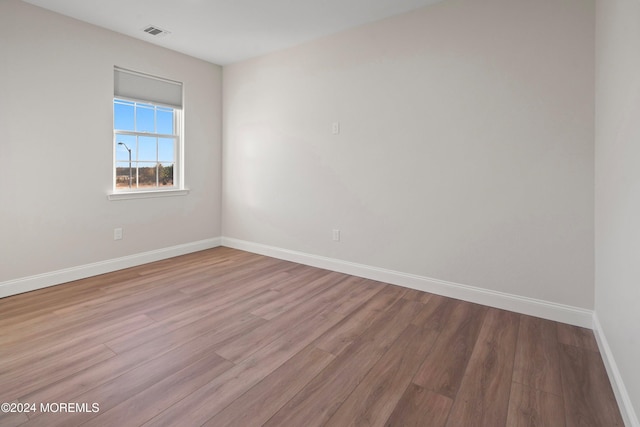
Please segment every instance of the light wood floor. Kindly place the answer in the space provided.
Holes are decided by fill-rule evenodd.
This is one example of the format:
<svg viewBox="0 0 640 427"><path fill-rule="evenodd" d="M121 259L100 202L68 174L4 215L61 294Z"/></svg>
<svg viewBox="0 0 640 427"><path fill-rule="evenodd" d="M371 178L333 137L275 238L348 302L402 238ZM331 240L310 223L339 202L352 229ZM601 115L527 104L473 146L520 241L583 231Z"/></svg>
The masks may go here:
<svg viewBox="0 0 640 427"><path fill-rule="evenodd" d="M225 248L218 248L0 300L0 402L36 403L36 413L0 413L0 426L295 426L340 426L363 425L412 426L623 426L593 334L589 330ZM89 405L83 412L41 413L40 404L63 402ZM88 412L94 402L99 405L99 412Z"/></svg>

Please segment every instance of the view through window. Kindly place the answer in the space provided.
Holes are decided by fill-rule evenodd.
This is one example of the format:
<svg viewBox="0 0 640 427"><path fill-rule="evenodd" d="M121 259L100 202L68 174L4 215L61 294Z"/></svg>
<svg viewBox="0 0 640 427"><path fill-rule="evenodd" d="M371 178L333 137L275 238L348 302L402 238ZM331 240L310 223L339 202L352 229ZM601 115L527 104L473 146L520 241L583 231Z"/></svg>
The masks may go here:
<svg viewBox="0 0 640 427"><path fill-rule="evenodd" d="M174 177L178 136L176 130L177 112L174 108L115 98L114 103L114 126L116 158L116 189L151 189L163 187L173 187L175 182Z"/></svg>
<svg viewBox="0 0 640 427"><path fill-rule="evenodd" d="M181 139L182 119L182 83L116 67L114 73L113 124L114 132L114 191L121 192L143 190L181 189L183 184L179 181L182 175L181 166L182 143Z"/></svg>

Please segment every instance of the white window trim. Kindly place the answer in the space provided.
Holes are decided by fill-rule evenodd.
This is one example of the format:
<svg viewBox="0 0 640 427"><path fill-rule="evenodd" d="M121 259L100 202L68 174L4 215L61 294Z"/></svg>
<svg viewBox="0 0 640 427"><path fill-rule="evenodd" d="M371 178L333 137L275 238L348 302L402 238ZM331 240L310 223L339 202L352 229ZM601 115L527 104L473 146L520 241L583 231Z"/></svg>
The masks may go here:
<svg viewBox="0 0 640 427"><path fill-rule="evenodd" d="M113 176L112 187L110 191L107 195L109 201L124 200L181 196L188 195L190 191L185 185L184 162L184 153L185 147L184 132L185 128L184 117L184 99L182 99L174 105L167 103L153 101L125 96L121 94L114 94L111 110L113 115L113 100L119 99L175 109L177 115L176 119L177 123L177 147L175 147L174 178L174 186L167 188L165 187L123 190L116 190L115 184L116 180L116 171L115 166L116 152L116 138L115 129L113 129ZM183 88L183 83L130 70L128 70L118 67L114 67L115 73L126 73L177 85ZM176 137L176 135L169 135L169 137ZM181 90L183 98L184 93Z"/></svg>
<svg viewBox="0 0 640 427"><path fill-rule="evenodd" d="M126 191L112 192L107 195L108 199L112 201L153 198L158 198L189 195L190 190L187 188L175 188L175 189L145 190L132 191L130 192Z"/></svg>
<svg viewBox="0 0 640 427"><path fill-rule="evenodd" d="M140 192L179 190L184 189L183 157L184 153L184 140L182 135L184 131L183 114L182 110L176 107L140 100L122 97L117 97L117 99L138 103L170 108L174 110L174 126L179 130L179 134L159 134L143 131L133 131L117 130L113 129L113 150L114 148L113 159L114 166L113 175L113 186L112 194ZM174 139L178 142L174 146L174 185L170 187L157 187L153 189L146 188L140 189L120 190L116 191L116 170L115 168L117 144L116 146L117 135L129 135L137 137L149 136L170 139ZM140 162L145 163L145 161Z"/></svg>

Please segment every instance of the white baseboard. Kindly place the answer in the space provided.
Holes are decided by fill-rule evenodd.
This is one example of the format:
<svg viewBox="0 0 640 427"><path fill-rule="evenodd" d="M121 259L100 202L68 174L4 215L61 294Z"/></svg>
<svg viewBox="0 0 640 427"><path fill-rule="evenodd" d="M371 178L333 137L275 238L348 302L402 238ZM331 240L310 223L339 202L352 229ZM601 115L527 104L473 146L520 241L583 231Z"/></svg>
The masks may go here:
<svg viewBox="0 0 640 427"><path fill-rule="evenodd" d="M220 246L222 238L218 237L146 252L118 258L60 270L8 281L0 282L0 298L60 284L89 277L136 266L173 257Z"/></svg>
<svg viewBox="0 0 640 427"><path fill-rule="evenodd" d="M594 333L621 412L627 427L640 427L639 422L610 348L595 312L585 309L461 284L320 256L275 247L226 237L218 237L132 255L8 281L0 282L0 298L102 274L224 245L233 248L374 280L520 313L592 329Z"/></svg>
<svg viewBox="0 0 640 427"><path fill-rule="evenodd" d="M640 427L640 425L622 378L595 311L496 291L495 291L376 267L264 245L232 238L223 237L221 245L285 260L410 288L493 307L582 327L593 329L613 389L626 426L631 427Z"/></svg>
<svg viewBox="0 0 640 427"><path fill-rule="evenodd" d="M614 358L612 352L598 318L597 314L594 311L593 318L593 327L594 333L600 352L619 407L626 427L640 427L640 422L633 407L631 399L624 384L623 380Z"/></svg>
<svg viewBox="0 0 640 427"><path fill-rule="evenodd" d="M530 298L421 276L320 256L265 245L232 238L223 237L221 245L285 260L392 284L462 300L507 310L591 329L593 325L593 311L586 309Z"/></svg>
<svg viewBox="0 0 640 427"><path fill-rule="evenodd" d="M284 249L227 237L218 237L132 255L8 281L0 282L0 298L85 278L211 248L223 245L234 248L299 263L414 289L507 310L588 328L593 328L593 312L589 310L456 283L392 270Z"/></svg>
<svg viewBox="0 0 640 427"><path fill-rule="evenodd" d="M223 237L221 245L285 260L366 278L418 290L529 315L578 326L593 329L619 407L627 427L640 427L629 396L595 312L590 310L471 286L385 269L270 246L231 238Z"/></svg>

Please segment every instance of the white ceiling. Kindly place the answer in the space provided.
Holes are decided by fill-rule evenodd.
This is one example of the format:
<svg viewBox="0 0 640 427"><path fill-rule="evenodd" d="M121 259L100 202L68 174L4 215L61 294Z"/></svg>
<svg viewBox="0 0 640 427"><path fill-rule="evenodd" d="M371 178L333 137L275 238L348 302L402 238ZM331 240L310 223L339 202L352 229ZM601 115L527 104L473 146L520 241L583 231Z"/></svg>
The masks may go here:
<svg viewBox="0 0 640 427"><path fill-rule="evenodd" d="M292 46L353 27L419 8L442 0L24 0L29 3L93 24L218 64L224 65ZM170 31L168 35L154 38L141 30L149 24Z"/></svg>

